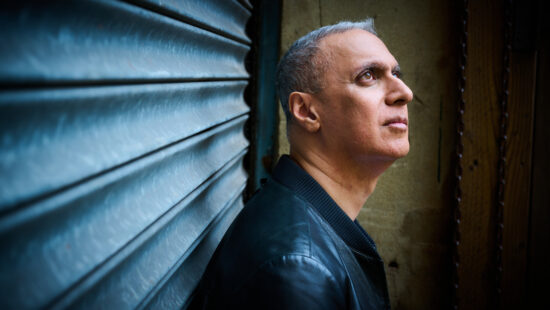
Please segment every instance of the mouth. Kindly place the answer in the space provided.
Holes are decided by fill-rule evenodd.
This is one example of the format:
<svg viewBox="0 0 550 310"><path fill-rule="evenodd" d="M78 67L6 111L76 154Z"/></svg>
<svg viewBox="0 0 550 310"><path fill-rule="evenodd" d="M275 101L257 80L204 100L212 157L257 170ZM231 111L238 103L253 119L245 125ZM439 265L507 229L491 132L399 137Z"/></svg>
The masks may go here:
<svg viewBox="0 0 550 310"><path fill-rule="evenodd" d="M395 117L391 118L384 122L383 126L385 126L397 129L406 130L408 126L408 122L407 118L401 117L397 116L399 117Z"/></svg>

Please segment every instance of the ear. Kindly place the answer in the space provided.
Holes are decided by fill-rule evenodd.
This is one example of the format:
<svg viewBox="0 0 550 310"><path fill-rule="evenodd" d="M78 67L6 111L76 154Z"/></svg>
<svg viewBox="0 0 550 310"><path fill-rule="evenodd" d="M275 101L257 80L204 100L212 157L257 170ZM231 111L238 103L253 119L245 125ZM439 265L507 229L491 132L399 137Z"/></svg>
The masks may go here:
<svg viewBox="0 0 550 310"><path fill-rule="evenodd" d="M311 94L306 93L302 92L292 92L289 97L289 109L291 114L293 118L293 122L300 126L309 132L317 132L320 128L320 120L319 115L316 109L317 107L315 103L317 103Z"/></svg>

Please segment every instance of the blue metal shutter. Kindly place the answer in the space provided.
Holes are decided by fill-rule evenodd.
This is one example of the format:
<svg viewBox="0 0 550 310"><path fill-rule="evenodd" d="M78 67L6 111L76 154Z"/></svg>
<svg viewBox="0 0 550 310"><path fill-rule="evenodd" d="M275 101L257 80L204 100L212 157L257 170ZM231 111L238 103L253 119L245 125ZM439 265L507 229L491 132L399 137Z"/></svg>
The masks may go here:
<svg viewBox="0 0 550 310"><path fill-rule="evenodd" d="M178 308L185 305L219 240L242 206L242 193L248 178L241 162L249 147L242 130L250 110L242 98L249 76L243 64L251 43L244 30L252 11L249 3L226 0L194 1L145 0L140 1L8 1L0 4L0 229L0 309L42 308Z"/></svg>

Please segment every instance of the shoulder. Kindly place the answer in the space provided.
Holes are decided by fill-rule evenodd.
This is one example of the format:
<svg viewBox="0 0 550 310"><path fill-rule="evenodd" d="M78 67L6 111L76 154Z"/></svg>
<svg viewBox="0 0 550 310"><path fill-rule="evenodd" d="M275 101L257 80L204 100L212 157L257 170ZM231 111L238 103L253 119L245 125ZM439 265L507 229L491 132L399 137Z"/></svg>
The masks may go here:
<svg viewBox="0 0 550 310"><path fill-rule="evenodd" d="M232 224L224 236L216 252L211 264L221 266L218 268L226 268L230 266L238 266L240 270L236 271L241 274L274 258L292 254L307 256L311 256L311 238L310 233L312 218L307 209L306 203L297 197L283 186L271 180L248 202Z"/></svg>
<svg viewBox="0 0 550 310"><path fill-rule="evenodd" d="M232 281L235 285L235 279L242 279L252 274L261 266L267 270L272 266L294 266L297 261L313 266L318 263L323 265L333 274L337 273L334 269L339 268L334 247L319 221L323 221L307 202L303 200L281 184L271 180L249 201L224 236L208 268L207 272L218 275L216 281Z"/></svg>
<svg viewBox="0 0 550 310"><path fill-rule="evenodd" d="M257 266L275 258L287 255L297 255L311 258L326 263L327 254L337 255L326 224L322 218L309 203L289 189L275 181L270 180L246 205L227 232L220 246L220 252L229 256L239 253L245 253L250 256L246 259L249 266Z"/></svg>
<svg viewBox="0 0 550 310"><path fill-rule="evenodd" d="M292 308L291 304L301 305L305 308L324 309L316 303L320 301L335 308L341 308L349 283L347 272L338 250L320 216L309 203L305 201L289 189L275 181L271 180L248 202L224 236L209 264L201 283L200 295L202 300L208 303L219 301L235 303L235 307L240 304L269 309L265 303L271 300L279 308ZM276 299L285 304L277 303ZM250 298L256 296L262 299Z"/></svg>
<svg viewBox="0 0 550 310"><path fill-rule="evenodd" d="M310 230L316 219L312 215L306 202L301 199L290 190L277 182L270 180L245 206L225 235L222 246L231 248L230 253L238 249L228 245L239 243L238 252L245 252L259 256L263 253L268 256L260 258L262 262L271 258L287 254L293 254L310 255Z"/></svg>

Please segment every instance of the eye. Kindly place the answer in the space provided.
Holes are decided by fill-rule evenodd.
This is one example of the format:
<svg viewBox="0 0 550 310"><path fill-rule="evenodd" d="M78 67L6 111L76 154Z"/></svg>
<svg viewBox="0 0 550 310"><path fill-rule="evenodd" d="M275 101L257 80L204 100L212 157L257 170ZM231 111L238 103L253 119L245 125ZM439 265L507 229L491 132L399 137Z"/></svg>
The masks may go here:
<svg viewBox="0 0 550 310"><path fill-rule="evenodd" d="M400 79L402 78L402 73L399 71L395 71L391 73L393 74L392 75Z"/></svg>
<svg viewBox="0 0 550 310"><path fill-rule="evenodd" d="M360 80L365 81L370 81L375 80L375 78L374 73L370 70L368 70L366 71L360 75Z"/></svg>

